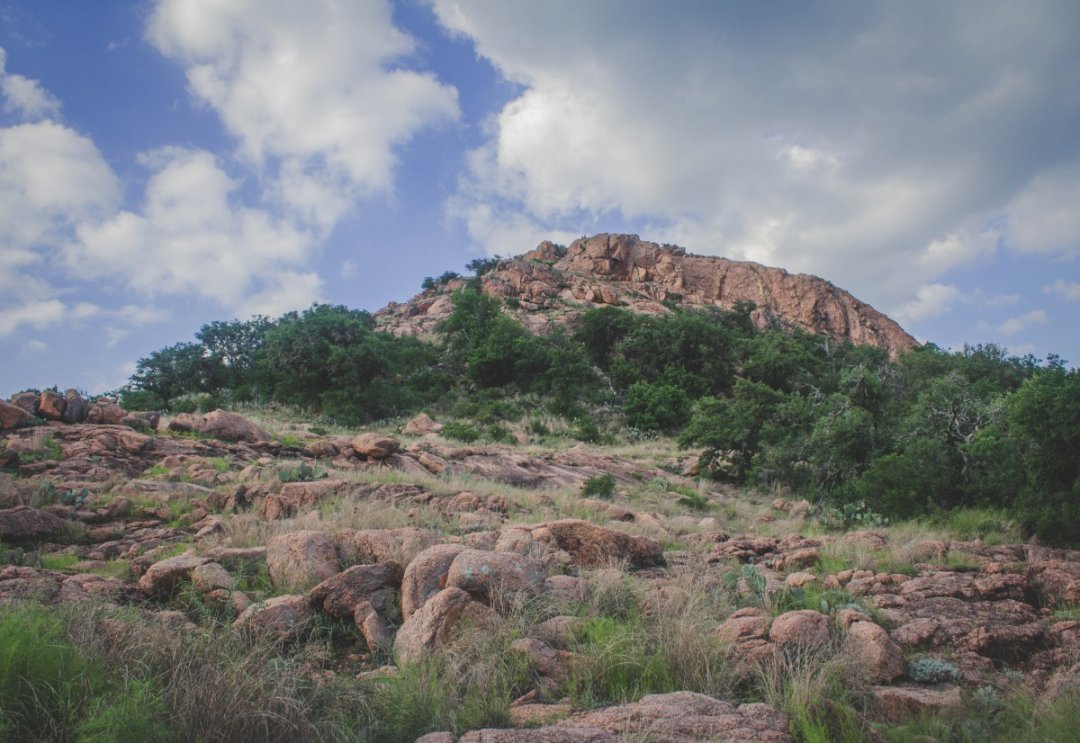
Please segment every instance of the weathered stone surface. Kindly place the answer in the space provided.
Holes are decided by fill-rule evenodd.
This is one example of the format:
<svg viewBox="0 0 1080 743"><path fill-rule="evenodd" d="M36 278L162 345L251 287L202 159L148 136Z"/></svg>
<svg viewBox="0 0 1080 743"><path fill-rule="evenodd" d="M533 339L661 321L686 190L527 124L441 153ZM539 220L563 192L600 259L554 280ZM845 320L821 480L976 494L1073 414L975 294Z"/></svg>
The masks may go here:
<svg viewBox="0 0 1080 743"><path fill-rule="evenodd" d="M38 408L38 416L47 420L56 421L61 421L66 404L65 398L57 392L53 391L45 391L40 396Z"/></svg>
<svg viewBox="0 0 1080 743"><path fill-rule="evenodd" d="M440 432L443 428L442 424L437 422L425 413L420 413L406 423L402 429L402 433L406 435L421 436Z"/></svg>
<svg viewBox="0 0 1080 743"><path fill-rule="evenodd" d="M208 562L195 567L191 574L193 586L200 591L207 592L218 590L230 591L233 587L235 582L233 578L224 567L215 562Z"/></svg>
<svg viewBox="0 0 1080 743"><path fill-rule="evenodd" d="M441 544L427 548L417 555L406 567L401 586L401 606L403 618L408 618L446 585L446 576L451 564L457 556L467 548L463 545L457 544Z"/></svg>
<svg viewBox="0 0 1080 743"><path fill-rule="evenodd" d="M18 506L0 510L0 541L10 544L22 544L57 537L64 532L68 522L52 513L26 506Z"/></svg>
<svg viewBox="0 0 1080 743"><path fill-rule="evenodd" d="M848 628L844 639L843 648L854 661L858 670L863 673L871 680L880 683L891 681L904 673L904 652L882 627L871 621L854 621Z"/></svg>
<svg viewBox="0 0 1080 743"><path fill-rule="evenodd" d="M775 618L769 628L769 640L781 646L790 647L794 646L808 648L819 647L829 642L832 635L832 626L828 616L814 610L799 610L785 613Z"/></svg>
<svg viewBox="0 0 1080 743"><path fill-rule="evenodd" d="M400 665L417 660L430 650L445 644L451 640L456 629L461 625L482 626L488 621L492 611L482 604L473 600L469 594L458 588L450 587L441 591L410 616L399 629L394 641L394 654Z"/></svg>
<svg viewBox="0 0 1080 743"><path fill-rule="evenodd" d="M679 743L707 740L720 742L791 743L787 717L764 703L735 705L693 692L681 691L665 694L647 695L637 702L579 713L553 725L530 729L487 730L473 731L461 737L461 743L511 743L579 741L611 743L630 737L644 736L650 739Z"/></svg>
<svg viewBox="0 0 1080 743"><path fill-rule="evenodd" d="M29 423L33 415L21 407L12 403L0 401L0 430L14 428Z"/></svg>
<svg viewBox="0 0 1080 743"><path fill-rule="evenodd" d="M560 682L570 674L572 667L573 654L567 651L554 649L539 639L533 638L522 638L511 643L508 649L510 653L516 653L524 657L532 668L541 676L553 682Z"/></svg>
<svg viewBox="0 0 1080 743"><path fill-rule="evenodd" d="M339 564L337 552L331 539L325 533L309 530L303 530L270 538L266 548L266 561L272 582L278 590L301 591L306 590L339 573Z"/></svg>
<svg viewBox="0 0 1080 743"><path fill-rule="evenodd" d="M180 414L169 422L168 429L175 431L194 431L203 433L224 441L255 443L270 441L270 436L253 422L242 416L221 410L216 410L204 415L188 414Z"/></svg>
<svg viewBox="0 0 1080 743"><path fill-rule="evenodd" d="M13 395L10 399L10 403L22 409L32 416L37 416L39 411L40 399L40 392L27 391Z"/></svg>
<svg viewBox="0 0 1080 743"><path fill-rule="evenodd" d="M542 587L544 579L543 567L536 561L524 556L512 553L469 549L462 552L455 557L449 569L446 580L447 586L454 586L466 591L479 601L489 603L507 594L522 592L536 592Z"/></svg>
<svg viewBox="0 0 1080 743"><path fill-rule="evenodd" d="M346 565L365 563L397 562L402 565L408 565L419 553L440 541L438 535L429 530L412 527L405 527L396 529L350 530L343 530L337 534L336 543L341 562Z"/></svg>
<svg viewBox="0 0 1080 743"><path fill-rule="evenodd" d="M371 432L360 434L353 438L351 444L356 453L370 459L383 459L396 453L400 448L400 442L391 437Z"/></svg>
<svg viewBox="0 0 1080 743"><path fill-rule="evenodd" d="M263 502L262 513L266 521L292 517L315 506L321 501L342 493L347 484L340 480L317 480L306 482L294 482L283 485L279 493L267 495Z"/></svg>
<svg viewBox="0 0 1080 743"><path fill-rule="evenodd" d="M630 569L647 568L664 564L663 551L659 542L652 538L635 536L577 519L566 519L530 526L517 526L504 532L496 546L496 550L543 557L546 552L562 551L574 565L589 567L601 566L613 562L625 562Z"/></svg>
<svg viewBox="0 0 1080 743"><path fill-rule="evenodd" d="M285 595L268 599L267 601L253 604L246 609L233 624L234 629L254 632L268 636L277 641L290 642L301 638L309 628L314 616L313 610L310 603L305 596L295 595Z"/></svg>
<svg viewBox="0 0 1080 743"><path fill-rule="evenodd" d="M884 720L893 721L900 721L926 713L932 713L960 707L962 703L960 687L953 687L944 690L907 686L875 686L872 690L874 705L877 715Z"/></svg>
<svg viewBox="0 0 1080 743"><path fill-rule="evenodd" d="M162 598L166 598L172 595L181 581L190 579L195 569L209 562L208 558L194 555L180 555L153 563L138 581L138 587L145 594Z"/></svg>
<svg viewBox="0 0 1080 743"><path fill-rule="evenodd" d="M372 565L360 565L351 567L323 581L309 591L308 596L313 604L320 605L330 615L338 618L352 616L361 602L367 603L379 612L385 611L391 595L386 589L395 588L401 584L402 570L397 562L386 562Z"/></svg>
<svg viewBox="0 0 1080 743"><path fill-rule="evenodd" d="M85 422L98 425L118 425L122 423L126 413L121 406L109 400L99 400L92 403L88 406Z"/></svg>

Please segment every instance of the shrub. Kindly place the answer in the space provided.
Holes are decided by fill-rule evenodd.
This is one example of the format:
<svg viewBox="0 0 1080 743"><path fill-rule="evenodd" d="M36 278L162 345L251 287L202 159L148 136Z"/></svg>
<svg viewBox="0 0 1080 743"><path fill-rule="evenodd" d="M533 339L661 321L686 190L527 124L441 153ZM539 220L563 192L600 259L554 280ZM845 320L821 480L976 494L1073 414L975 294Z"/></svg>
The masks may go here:
<svg viewBox="0 0 1080 743"><path fill-rule="evenodd" d="M481 435L479 431L465 423L459 422L450 422L445 424L441 434L446 438L467 443L471 443L480 439Z"/></svg>
<svg viewBox="0 0 1080 743"><path fill-rule="evenodd" d="M914 681L922 683L933 683L954 682L959 679L959 670L957 666L940 658L927 657L909 660L907 668L907 675Z"/></svg>
<svg viewBox="0 0 1080 743"><path fill-rule="evenodd" d="M590 477L586 479L582 486L581 493L586 496L604 498L610 498L614 493L616 482L615 477L608 472L603 475Z"/></svg>

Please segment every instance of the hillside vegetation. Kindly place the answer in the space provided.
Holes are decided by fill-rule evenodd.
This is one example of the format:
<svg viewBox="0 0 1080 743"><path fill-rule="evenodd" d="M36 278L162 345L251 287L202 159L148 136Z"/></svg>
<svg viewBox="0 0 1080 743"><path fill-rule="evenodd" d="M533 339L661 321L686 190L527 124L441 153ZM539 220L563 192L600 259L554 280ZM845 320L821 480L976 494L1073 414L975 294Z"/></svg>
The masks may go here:
<svg viewBox="0 0 1080 743"><path fill-rule="evenodd" d="M731 483L784 487L809 498L844 526L869 525L975 507L1002 509L1014 516L1025 533L1062 546L1080 535L1080 376L1057 358L1016 357L989 343L950 353L927 343L890 360L884 351L807 333L754 327L749 304L730 311L677 309L664 315L644 315L611 306L587 310L575 328L535 337L504 313L501 301L467 287L452 294L453 310L437 343L376 332L369 313L323 304L278 318L212 323L201 328L194 341L164 348L141 360L122 397L125 407L184 411L252 401L297 405L326 424L356 425L424 410L450 419L460 440L509 441L510 423L543 429L539 413L559 419L583 441L631 440L669 434L701 456L699 473Z"/></svg>

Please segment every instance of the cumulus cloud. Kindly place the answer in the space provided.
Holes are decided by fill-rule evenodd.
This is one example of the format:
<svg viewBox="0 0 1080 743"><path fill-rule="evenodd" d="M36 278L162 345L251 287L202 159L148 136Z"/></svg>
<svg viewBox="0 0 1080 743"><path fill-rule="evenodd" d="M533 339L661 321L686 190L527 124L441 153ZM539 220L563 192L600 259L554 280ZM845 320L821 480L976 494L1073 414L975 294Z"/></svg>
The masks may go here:
<svg viewBox="0 0 1080 743"><path fill-rule="evenodd" d="M747 258L820 274L882 306L908 304L912 318L944 299L938 280L947 270L978 263L999 248L1003 219L1016 246L1064 246L1080 235L1074 208L1058 213L1053 225L1038 222L1033 205L1065 177L1041 183L1049 162L1079 162L1075 134L1080 127L1080 101L1061 92L1080 71L1080 51L1068 29L1080 21L1080 7L1066 1L1020 6L1007 2L935 4L860 3L858 7L823 3L784 7L703 2L672 7L620 0L517 4L491 0L432 0L441 25L466 39L521 91L492 118L489 137L474 155L447 213L464 222L475 242L493 253L533 243L535 234L583 221L611 220L647 225L652 239L680 243L697 252Z"/></svg>
<svg viewBox="0 0 1080 743"><path fill-rule="evenodd" d="M0 47L0 94L3 98L3 107L6 112L14 114L25 120L34 120L46 117L55 117L59 115L61 107L60 101L35 80L16 74L6 72L6 51Z"/></svg>
<svg viewBox="0 0 1080 743"><path fill-rule="evenodd" d="M387 191L391 186L397 148L426 126L457 120L459 113L456 89L437 80L433 75L405 68L404 64L415 51L415 41L394 26L388 2L333 2L329 0L301 3L284 0L159 0L148 22L147 37L162 53L184 66L191 96L217 113L228 131L238 140L240 157L277 177L269 191L301 216L328 228L346 211L353 196Z"/></svg>
<svg viewBox="0 0 1080 743"><path fill-rule="evenodd" d="M898 321L905 322L915 322L920 321L944 314L950 310L955 303L963 297L961 290L955 285L934 283L922 286L918 288L915 299L899 308L893 313Z"/></svg>
<svg viewBox="0 0 1080 743"><path fill-rule="evenodd" d="M1015 335L1033 326L1046 324L1049 320L1046 312L1040 308L1017 316L1012 317L1006 320L997 327L998 332L1006 336Z"/></svg>
<svg viewBox="0 0 1080 743"><path fill-rule="evenodd" d="M1080 282L1070 282L1060 279L1043 287L1044 292L1050 294L1054 294L1071 301L1080 300Z"/></svg>
<svg viewBox="0 0 1080 743"><path fill-rule="evenodd" d="M259 306L280 311L308 304L319 297L320 282L294 270L305 262L318 236L264 210L246 207L236 202L234 193L240 185L222 169L213 154L203 150L168 148L144 156L143 163L153 171L146 188L144 202L140 211L121 211L111 218L78 225L75 239L65 248L68 266L84 275L120 278L129 286L147 296L162 294L190 294L205 297L231 309L242 308L252 296L260 297ZM274 303L262 294L272 286L280 299Z"/></svg>

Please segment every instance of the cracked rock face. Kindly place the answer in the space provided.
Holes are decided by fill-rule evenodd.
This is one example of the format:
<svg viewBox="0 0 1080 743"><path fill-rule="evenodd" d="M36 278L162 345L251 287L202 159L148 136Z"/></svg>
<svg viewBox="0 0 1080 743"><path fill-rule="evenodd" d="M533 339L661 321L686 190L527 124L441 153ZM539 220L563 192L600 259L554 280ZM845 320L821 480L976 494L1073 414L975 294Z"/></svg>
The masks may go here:
<svg viewBox="0 0 1080 743"><path fill-rule="evenodd" d="M547 242L518 258L503 260L480 280L484 294L519 301L513 315L532 332L543 334L556 327L571 325L591 306L614 305L647 314L661 314L671 311L664 302L689 307L730 309L740 302L756 305L751 317L760 327L772 323L885 349L893 356L916 345L916 340L891 319L823 279L748 262L688 254L684 249L641 240L636 235L602 234L576 240L566 250ZM465 284L457 279L418 295L406 304L392 304L375 314L380 329L399 335L428 335L453 311L449 295Z"/></svg>

